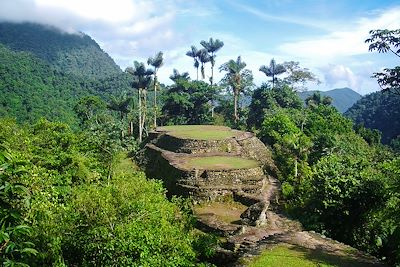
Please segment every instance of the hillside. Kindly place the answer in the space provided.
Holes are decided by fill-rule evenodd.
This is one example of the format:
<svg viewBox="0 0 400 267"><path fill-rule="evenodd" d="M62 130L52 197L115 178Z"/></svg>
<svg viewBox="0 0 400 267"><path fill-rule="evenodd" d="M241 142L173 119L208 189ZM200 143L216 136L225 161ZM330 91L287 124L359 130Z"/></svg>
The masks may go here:
<svg viewBox="0 0 400 267"><path fill-rule="evenodd" d="M119 68L107 54L101 50L98 44L87 35L82 35L62 33L54 28L33 24L23 23L25 24L0 23L0 117L10 117L15 118L20 122L34 123L41 117L54 121L63 121L75 127L78 123L73 108L80 98L87 95L97 95L106 100L112 95L118 94L122 91L130 91L129 78Z"/></svg>
<svg viewBox="0 0 400 267"><path fill-rule="evenodd" d="M330 96L333 100L332 105L336 108L337 108L339 112L343 113L351 107L355 102L361 98L361 95L349 88L338 88L331 90L322 92L321 90L320 94L324 96ZM312 91L299 92L299 96L304 100L315 92L318 92L314 90L310 90Z"/></svg>
<svg viewBox="0 0 400 267"><path fill-rule="evenodd" d="M76 118L72 108L79 97L90 93L90 83L78 78L58 73L50 68L50 66L43 61L26 52L14 52L0 45L0 71L1 75L0 82L0 117L6 116L16 118L21 122L34 122L41 117L53 120L63 121L73 125L76 124Z"/></svg>
<svg viewBox="0 0 400 267"><path fill-rule="evenodd" d="M366 128L379 129L382 133L382 143L389 143L392 138L394 138L400 134L400 112L398 107L400 106L400 96L394 94L379 92L375 92L363 97L352 106L345 114L345 116L349 117L357 124L363 124Z"/></svg>
<svg viewBox="0 0 400 267"><path fill-rule="evenodd" d="M103 51L97 43L87 35L82 33L72 34L63 32L53 27L30 23L14 23L4 22L0 24L0 43L14 51L23 51L30 52L51 65L54 69L58 71L88 78L101 78L121 73L120 69L109 55Z"/></svg>

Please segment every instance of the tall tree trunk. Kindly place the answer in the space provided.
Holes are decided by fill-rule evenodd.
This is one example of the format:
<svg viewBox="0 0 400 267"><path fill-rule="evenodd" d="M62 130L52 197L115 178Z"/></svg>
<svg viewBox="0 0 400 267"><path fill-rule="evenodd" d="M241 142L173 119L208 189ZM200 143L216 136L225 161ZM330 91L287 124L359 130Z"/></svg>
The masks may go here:
<svg viewBox="0 0 400 267"><path fill-rule="evenodd" d="M274 88L275 82L275 76L274 71L275 71L273 68L272 79L272 88Z"/></svg>
<svg viewBox="0 0 400 267"><path fill-rule="evenodd" d="M139 88L139 100L138 98L139 104L138 102L139 108L139 141L141 144L142 140L142 131L143 133L142 124L142 100L141 102L142 98L142 90L143 89Z"/></svg>
<svg viewBox="0 0 400 267"><path fill-rule="evenodd" d="M296 156L295 160L294 173L295 178L297 178L298 174L298 161Z"/></svg>
<svg viewBox="0 0 400 267"><path fill-rule="evenodd" d="M236 124L238 120L239 119L237 110L238 102L238 95L235 89L234 94L234 120Z"/></svg>
<svg viewBox="0 0 400 267"><path fill-rule="evenodd" d="M142 104L143 108L142 115L142 122L141 120L142 126L141 125L142 132L142 139L143 137L143 133L145 129L146 116L147 110L147 90L145 89L143 89L142 96Z"/></svg>
<svg viewBox="0 0 400 267"><path fill-rule="evenodd" d="M153 125L155 130L157 127L157 78L156 73L155 71L154 80L154 125Z"/></svg>
<svg viewBox="0 0 400 267"><path fill-rule="evenodd" d="M131 120L130 119L129 124L128 133L129 131L128 135L131 136L133 135L133 121Z"/></svg>
<svg viewBox="0 0 400 267"><path fill-rule="evenodd" d="M212 88L213 85L213 74L214 66L212 63L211 68L211 73L210 84Z"/></svg>
<svg viewBox="0 0 400 267"><path fill-rule="evenodd" d="M198 81L199 79L199 69L197 66L196 70L197 74L196 72L197 76L196 80Z"/></svg>
<svg viewBox="0 0 400 267"><path fill-rule="evenodd" d="M213 88L213 76L214 64L211 64L211 76L210 80L211 88ZM212 98L211 101L211 117L214 118L214 102Z"/></svg>

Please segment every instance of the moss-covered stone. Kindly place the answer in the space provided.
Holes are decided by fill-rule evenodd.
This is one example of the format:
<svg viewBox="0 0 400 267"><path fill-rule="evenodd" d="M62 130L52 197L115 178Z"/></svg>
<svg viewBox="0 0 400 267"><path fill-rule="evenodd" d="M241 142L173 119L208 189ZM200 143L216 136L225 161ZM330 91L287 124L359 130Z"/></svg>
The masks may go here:
<svg viewBox="0 0 400 267"><path fill-rule="evenodd" d="M141 164L149 177L163 180L169 193L192 197L195 202L199 202L232 199L236 193L259 194L265 178L264 169L275 169L272 159L270 150L251 133L232 130L226 127L209 126L182 126L162 127L151 133L149 141L141 152ZM176 129L187 130L197 130L206 129L209 133L214 130L232 133L225 139L217 139L199 140L191 138L183 138L170 133ZM208 164L196 164L196 162L205 162Z"/></svg>

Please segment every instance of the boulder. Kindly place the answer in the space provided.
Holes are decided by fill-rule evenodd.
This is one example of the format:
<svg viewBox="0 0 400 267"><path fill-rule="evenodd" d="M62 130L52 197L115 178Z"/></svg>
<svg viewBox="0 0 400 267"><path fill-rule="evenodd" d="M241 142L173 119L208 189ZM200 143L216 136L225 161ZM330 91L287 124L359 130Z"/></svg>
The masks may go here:
<svg viewBox="0 0 400 267"><path fill-rule="evenodd" d="M261 201L257 203L252 205L244 211L241 215L242 223L244 224L256 226L260 226L265 224L267 220L267 216L266 214L269 206L269 202L267 201Z"/></svg>

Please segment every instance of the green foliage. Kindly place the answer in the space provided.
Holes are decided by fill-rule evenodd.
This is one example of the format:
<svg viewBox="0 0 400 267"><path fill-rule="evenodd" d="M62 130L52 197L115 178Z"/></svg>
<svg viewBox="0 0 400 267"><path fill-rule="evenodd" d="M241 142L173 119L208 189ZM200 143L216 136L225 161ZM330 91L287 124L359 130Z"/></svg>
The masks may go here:
<svg viewBox="0 0 400 267"><path fill-rule="evenodd" d="M105 104L99 97L95 96L88 96L81 98L76 105L75 104L74 110L76 113L82 124L93 119L96 121L98 120L98 116L101 111L105 109Z"/></svg>
<svg viewBox="0 0 400 267"><path fill-rule="evenodd" d="M345 115L353 120L355 124L359 124L367 128L379 130L382 134L382 143L388 144L400 134L400 111L398 107L400 104L400 96L395 94L391 94L387 92L376 92L365 96L355 103L345 114Z"/></svg>
<svg viewBox="0 0 400 267"><path fill-rule="evenodd" d="M281 64L277 64L274 59L271 59L269 66L263 65L259 68L259 71L263 72L267 77L271 77L272 87L273 88L274 88L276 83L277 83L278 79L276 76L280 75L286 72L285 66Z"/></svg>
<svg viewBox="0 0 400 267"><path fill-rule="evenodd" d="M391 53L400 58L400 29L394 30L390 30L386 29L384 30L370 30L370 38L366 39L365 43L370 43L369 47L369 51L377 51L380 53ZM388 91L396 93L398 96L400 93L400 66L397 66L393 68L385 68L382 72L374 73L373 77L377 78L378 83L384 91Z"/></svg>
<svg viewBox="0 0 400 267"><path fill-rule="evenodd" d="M252 259L246 260L244 263L245 266L254 267L263 267L267 266L282 267L290 266L303 267L319 266L328 267L343 266L362 267L366 266L364 262L357 261L351 251L344 253L337 254L333 253L327 253L319 249L314 250L300 246L290 245L278 245L266 250L260 255Z"/></svg>
<svg viewBox="0 0 400 267"><path fill-rule="evenodd" d="M29 193L26 187L20 182L20 176L26 172L24 168L24 163L15 159L8 149L6 149L5 145L0 143L0 264L3 266L27 266L26 264L30 255L36 255L38 250L34 249L34 245L30 240L32 229L27 224L23 217L23 212L29 208Z"/></svg>
<svg viewBox="0 0 400 267"><path fill-rule="evenodd" d="M398 253L400 248L398 240L399 234L399 216L394 214L399 212L399 184L398 159L393 160L394 156L388 149L379 144L379 132L366 129L362 127L356 127L357 133L353 130L353 124L333 108L320 103L301 109L276 109L270 116L265 118L263 125L259 134L263 141L274 147L274 158L279 170L279 177L282 182L282 191L285 198L287 210L300 219L307 228L312 229L382 257L387 257L392 264L399 261Z"/></svg>
<svg viewBox="0 0 400 267"><path fill-rule="evenodd" d="M385 186L384 180L380 177L375 168L369 161L358 157L338 155L334 154L323 158L313 167L314 174L309 182L311 189L308 193L312 194L309 198L310 204L309 208L314 215L311 219L316 219L315 215L318 214L318 220L322 225L315 226L318 231L326 230L329 235L340 240L354 241L354 229L358 227L362 227L368 213L383 206L385 202L384 192Z"/></svg>
<svg viewBox="0 0 400 267"><path fill-rule="evenodd" d="M206 50L209 54L210 61L211 63L211 72L210 83L212 87L214 83L214 68L216 61L216 54L214 54L224 46L224 43L218 39L216 39L210 38L208 42L203 40L200 43Z"/></svg>
<svg viewBox="0 0 400 267"><path fill-rule="evenodd" d="M380 131L376 129L372 129L366 128L365 127L361 125L356 125L355 128L356 133L363 137L364 140L370 145L379 145L381 142L381 137L382 135Z"/></svg>
<svg viewBox="0 0 400 267"><path fill-rule="evenodd" d="M310 96L305 99L305 102L307 106L317 106L321 104L326 105L331 105L333 100L332 98L328 96L324 96L318 91L316 92L315 92Z"/></svg>
<svg viewBox="0 0 400 267"><path fill-rule="evenodd" d="M163 124L169 125L188 124L208 124L212 121L210 109L210 102L215 96L216 91L215 87L212 87L204 82L200 81L196 81L178 80L175 84L171 85L167 90L164 96L164 105L162 108L163 117L162 118Z"/></svg>
<svg viewBox="0 0 400 267"><path fill-rule="evenodd" d="M317 78L315 74L314 74L306 68L301 68L299 62L289 61L290 62L285 62L282 64L288 76L283 79L284 83L289 85L290 86L295 90L302 90L306 89L305 87L306 83L310 82L314 82L318 84L320 83L319 79Z"/></svg>
<svg viewBox="0 0 400 267"><path fill-rule="evenodd" d="M234 123L238 125L239 119L239 115L238 108L239 98L241 94L244 94L253 87L253 77L252 73L249 69L245 69L246 63L242 60L240 55L236 60L230 60L220 66L220 71L227 72L221 81L221 85L233 94L233 105Z"/></svg>
<svg viewBox="0 0 400 267"><path fill-rule="evenodd" d="M265 117L269 116L274 113L274 110L281 108L293 108L297 109L301 108L303 104L301 100L293 89L292 90L289 86L283 85L279 87L271 88L268 84L264 84L255 90L254 91L252 97L251 103L249 107L249 115L247 121L247 125L249 129L254 128L254 127L259 129Z"/></svg>
<svg viewBox="0 0 400 267"><path fill-rule="evenodd" d="M29 52L47 63L55 70L59 72L66 73L85 78L95 79L102 78L119 74L121 71L111 58L102 50L96 42L87 35L80 33L69 34L53 27L30 23L14 23L2 22L0 25L0 42L10 49L16 51L24 51Z"/></svg>
<svg viewBox="0 0 400 267"><path fill-rule="evenodd" d="M33 266L195 266L198 258L208 259L214 251L213 247L201 247L205 244L214 244L213 237L196 235L192 230L194 221L187 202L177 199L170 201L166 198L161 182L147 180L143 173L137 170L131 161L119 153L126 145L126 141L120 139L119 130L112 121L102 124L102 119L97 123L87 124L88 128L80 134L73 133L67 125L41 120L33 126L23 128L11 120L0 119L0 147L8 146L7 152L2 148L0 155L0 224L0 247L1 263L6 266L22 266L26 263Z"/></svg>
<svg viewBox="0 0 400 267"><path fill-rule="evenodd" d="M161 182L147 181L142 173L133 170L129 161L124 159L116 168L112 180L105 186L95 184L81 187L76 189L73 195L70 210L75 212L72 218L73 227L67 237L64 254L68 258L67 263L73 265L132 266L191 266L195 258L195 253L191 247L192 237L188 229L188 223L175 204L167 201Z"/></svg>
<svg viewBox="0 0 400 267"><path fill-rule="evenodd" d="M302 115L299 110L293 109L281 109L272 117L267 117L264 121L260 134L261 140L269 144L274 147L275 151L274 157L280 170L280 175L286 179L284 180L297 181L298 178L306 174L301 172L308 172L308 168L307 159L312 145L310 137L304 134L301 129L301 125L298 126L294 118Z"/></svg>
<svg viewBox="0 0 400 267"><path fill-rule="evenodd" d="M101 81L89 80L66 74L55 71L48 64L28 53L24 52L14 52L0 45L0 89L2 93L0 96L0 117L8 117L15 118L20 122L24 122L33 123L42 117L54 121L62 121L68 123L71 127L76 128L79 123L73 108L77 103L80 98L91 95L96 95L105 99L110 92L114 94L128 85L123 76L120 76ZM84 114L89 110L77 110L80 117L85 116L90 116L90 113Z"/></svg>
<svg viewBox="0 0 400 267"><path fill-rule="evenodd" d="M241 130L246 130L246 120L248 116L249 109L242 102L239 97L237 111L238 119L235 123L235 118L232 112L234 109L234 104L231 99L235 97L229 93L227 95L221 96L218 100L218 105L215 107L214 112L213 124L220 125L224 125L233 128ZM248 92L244 92L243 95L246 96L248 95Z"/></svg>

